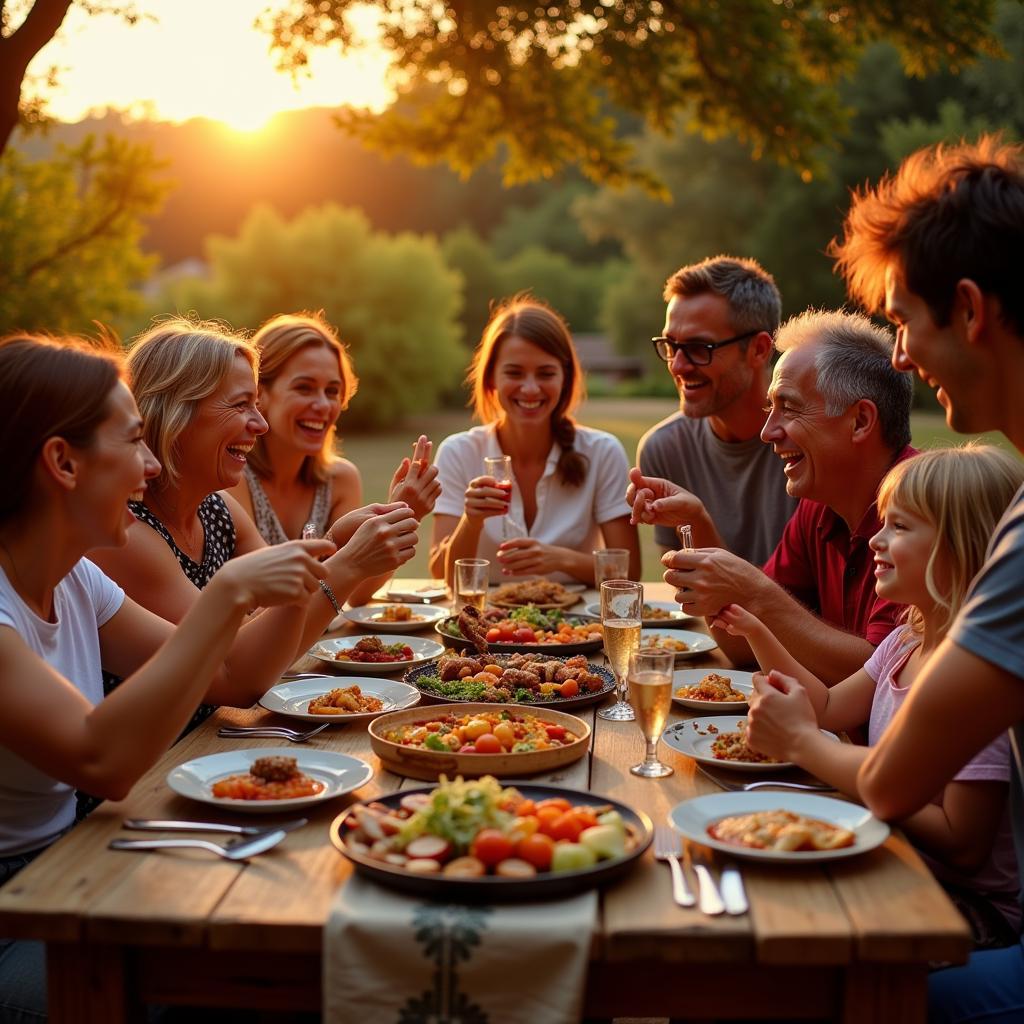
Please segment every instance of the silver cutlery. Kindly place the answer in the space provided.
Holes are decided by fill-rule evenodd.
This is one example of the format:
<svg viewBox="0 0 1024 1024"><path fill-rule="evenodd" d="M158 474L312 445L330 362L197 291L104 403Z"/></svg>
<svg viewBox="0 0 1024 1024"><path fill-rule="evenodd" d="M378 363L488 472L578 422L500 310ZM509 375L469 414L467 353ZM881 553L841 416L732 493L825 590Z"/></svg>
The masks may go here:
<svg viewBox="0 0 1024 1024"><path fill-rule="evenodd" d="M777 788L818 792L834 792L834 787L821 783L804 783L782 780L764 780L742 783L724 778L706 769L700 763L695 763L696 770L723 789L730 791L742 791L747 792L765 788Z"/></svg>
<svg viewBox="0 0 1024 1024"><path fill-rule="evenodd" d="M257 836L276 831L289 832L308 824L308 819L302 818L279 824L272 824L264 826L252 825L244 826L220 823L156 819L125 819L121 827L130 830L169 831L193 831L226 833L250 836Z"/></svg>
<svg viewBox="0 0 1024 1024"><path fill-rule="evenodd" d="M329 722L304 730L299 730L286 727L270 726L240 727L224 726L218 729L218 736L225 738L240 738L255 737L284 739L294 743L303 743L330 726Z"/></svg>
<svg viewBox="0 0 1024 1024"><path fill-rule="evenodd" d="M725 911L725 907L716 885L707 867L703 863L695 862L693 866L698 882L698 904L700 911L709 916L716 916L721 914Z"/></svg>
<svg viewBox="0 0 1024 1024"><path fill-rule="evenodd" d="M684 872L679 860L680 844L678 835L669 826L656 826L654 837L654 854L656 859L668 862L671 870L673 890L673 898L677 905L685 907L693 907L697 901L686 880Z"/></svg>
<svg viewBox="0 0 1024 1024"><path fill-rule="evenodd" d="M241 861L266 851L280 843L286 836L286 832L279 829L247 839L232 840L224 846L215 843L197 839L158 839L146 840L114 839L110 841L109 848L116 850L139 851L188 848L196 848L206 850L228 860Z"/></svg>
<svg viewBox="0 0 1024 1024"><path fill-rule="evenodd" d="M723 868L720 875L719 886L721 896L727 915L741 915L749 911L749 905L746 895L741 874L735 864L727 863Z"/></svg>

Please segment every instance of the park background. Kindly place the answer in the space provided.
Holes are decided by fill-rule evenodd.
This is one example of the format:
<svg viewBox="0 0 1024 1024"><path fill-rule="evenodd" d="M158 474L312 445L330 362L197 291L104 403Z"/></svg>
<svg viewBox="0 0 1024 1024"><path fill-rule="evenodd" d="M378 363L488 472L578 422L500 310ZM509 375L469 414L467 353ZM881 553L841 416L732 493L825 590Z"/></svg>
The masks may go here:
<svg viewBox="0 0 1024 1024"><path fill-rule="evenodd" d="M476 79L463 47L436 58L445 21L488 15L483 38L512 38L515 11L536 43L542 26L580 5L448 4L418 36L428 60L395 94L385 86L380 39L343 73L324 63L352 4L228 0L180 27L193 0L95 3L27 0L0 4L0 92L12 65L6 54L31 15L70 7L66 23L38 53L23 77L16 127L0 157L0 328L111 334L126 341L163 313L192 313L250 331L276 313L322 309L350 347L361 384L339 427L340 448L361 469L367 500L384 498L392 471L420 431L436 441L470 424L462 377L493 300L527 289L565 314L579 342L590 395L578 418L619 436L631 457L642 432L677 408L674 385L648 344L663 323L662 283L677 266L722 252L755 257L777 278L786 315L845 302L825 249L840 228L850 189L875 179L921 145L999 131L1014 141L1024 136L1024 7L1014 0L907 0L892 19L870 22L871 5L765 0L641 5L609 0L602 7L630 25L645 17L649 37L596 38L608 61L584 83L542 57L500 75L491 63ZM298 63L309 71L288 103L263 94L245 61ZM705 45L698 74L675 81L680 56L659 33L673 12ZM919 447L952 440L931 392L918 390L913 435ZM165 71L171 84L157 100L145 94L146 69ZM661 576L650 529L643 529L645 579ZM408 572L426 575L426 535ZM92 94L86 72L112 72ZM245 8L241 29L217 22ZM407 0L407 12L430 6Z"/></svg>

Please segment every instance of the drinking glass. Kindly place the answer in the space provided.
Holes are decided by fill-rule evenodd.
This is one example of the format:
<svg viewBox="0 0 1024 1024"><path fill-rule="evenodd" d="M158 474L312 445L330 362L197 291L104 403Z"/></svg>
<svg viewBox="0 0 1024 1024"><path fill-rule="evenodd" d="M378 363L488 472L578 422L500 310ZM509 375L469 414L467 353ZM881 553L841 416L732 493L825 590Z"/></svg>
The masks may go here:
<svg viewBox="0 0 1024 1024"><path fill-rule="evenodd" d="M601 585L608 580L628 580L629 568L629 549L613 548L593 550L595 581L595 587L600 590Z"/></svg>
<svg viewBox="0 0 1024 1024"><path fill-rule="evenodd" d="M613 580L602 583L600 590L601 598L601 612L605 650L617 683L617 702L610 707L599 710L597 716L614 721L631 721L636 718L633 709L626 699L626 682L630 655L639 647L643 601L643 584L622 580Z"/></svg>
<svg viewBox="0 0 1024 1024"><path fill-rule="evenodd" d="M505 454L497 456L485 456L484 461L485 475L493 477L499 490L503 491L505 495L506 507L505 514L502 520L502 539L507 540L521 536L525 533L525 529L520 527L511 515L511 499L513 483L512 461L511 456Z"/></svg>
<svg viewBox="0 0 1024 1024"><path fill-rule="evenodd" d="M455 611L461 610L465 605L472 605L482 612L486 602L490 562L485 559L457 559L455 565Z"/></svg>
<svg viewBox="0 0 1024 1024"><path fill-rule="evenodd" d="M664 730L672 699L672 676L675 657L674 653L647 648L637 650L630 655L628 672L629 690L629 700L646 741L646 754L643 762L629 768L632 774L646 778L662 778L673 774L673 768L659 761L657 757L657 745Z"/></svg>

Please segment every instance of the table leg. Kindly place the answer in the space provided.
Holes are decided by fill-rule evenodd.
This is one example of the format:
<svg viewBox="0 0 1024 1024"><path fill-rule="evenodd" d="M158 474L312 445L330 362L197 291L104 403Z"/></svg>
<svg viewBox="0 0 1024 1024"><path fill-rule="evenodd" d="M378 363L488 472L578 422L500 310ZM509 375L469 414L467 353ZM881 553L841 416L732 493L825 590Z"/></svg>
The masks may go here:
<svg viewBox="0 0 1024 1024"><path fill-rule="evenodd" d="M141 1019L141 1009L132 998L129 988L125 948L115 946L50 942L47 947L48 1017L51 1024L122 1024Z"/></svg>
<svg viewBox="0 0 1024 1024"><path fill-rule="evenodd" d="M845 985L841 1020L846 1024L863 1024L866 1020L876 1024L924 1024L927 1010L927 968L925 964L875 965L850 965L845 972Z"/></svg>

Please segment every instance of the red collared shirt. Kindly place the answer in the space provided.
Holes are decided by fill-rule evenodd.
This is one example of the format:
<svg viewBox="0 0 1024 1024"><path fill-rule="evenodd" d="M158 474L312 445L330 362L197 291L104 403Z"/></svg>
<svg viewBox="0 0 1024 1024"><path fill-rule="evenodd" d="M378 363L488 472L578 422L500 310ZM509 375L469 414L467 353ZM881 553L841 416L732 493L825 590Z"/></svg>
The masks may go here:
<svg viewBox="0 0 1024 1024"><path fill-rule="evenodd" d="M874 564L868 540L882 528L876 505L872 502L852 535L843 519L826 505L805 499L801 499L775 550L763 568L765 573L828 623L865 639L875 647L891 632L905 606L879 598L875 593ZM908 445L897 455L894 464L918 453Z"/></svg>

